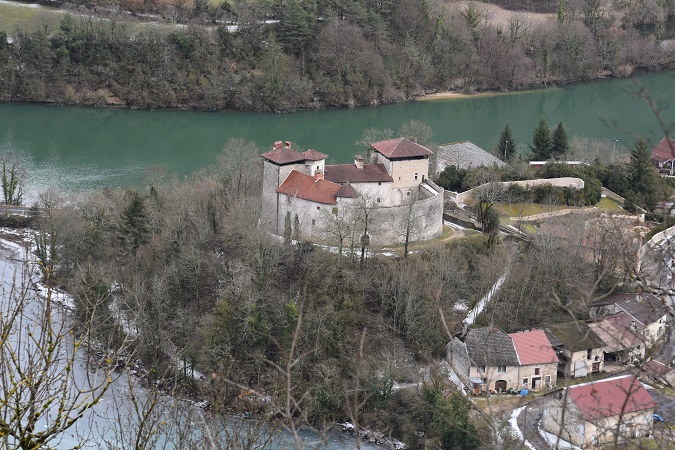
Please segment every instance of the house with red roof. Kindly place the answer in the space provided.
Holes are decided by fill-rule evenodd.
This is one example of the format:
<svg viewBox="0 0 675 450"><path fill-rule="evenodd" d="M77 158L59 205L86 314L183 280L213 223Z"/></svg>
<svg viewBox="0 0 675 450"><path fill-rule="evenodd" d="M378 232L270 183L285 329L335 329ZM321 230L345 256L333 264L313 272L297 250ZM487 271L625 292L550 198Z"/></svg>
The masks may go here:
<svg viewBox="0 0 675 450"><path fill-rule="evenodd" d="M674 176L675 146L675 139L671 139L664 137L652 151L652 160L661 173L670 176Z"/></svg>
<svg viewBox="0 0 675 450"><path fill-rule="evenodd" d="M629 439L649 436L652 432L655 402L649 393L634 375L624 375L598 381L571 386L549 395L542 409L541 429L561 438L570 443L582 448L594 448L617 440L623 442Z"/></svg>
<svg viewBox="0 0 675 450"><path fill-rule="evenodd" d="M312 149L301 152L293 149L291 142L276 141L271 151L263 153L263 215L265 223L277 234L283 234L289 218L301 228L293 233L303 239L326 241L336 233L330 228L338 225L350 228L340 232L340 236L349 235L359 242L366 229L371 244L389 244L402 240L401 221L415 219L409 238L410 242L431 239L440 236L442 231L443 190L428 179L429 156L433 154L429 149L403 138L398 138L370 144L373 150L370 162L357 155L353 164L326 164L327 155Z"/></svg>
<svg viewBox="0 0 675 450"><path fill-rule="evenodd" d="M474 393L487 392L506 392L510 390L517 391L524 388L532 390L550 389L556 387L558 359L543 330L532 330L508 334L496 327L482 327L470 329L464 333L456 335L448 345L448 358L451 365L464 384L471 387Z"/></svg>

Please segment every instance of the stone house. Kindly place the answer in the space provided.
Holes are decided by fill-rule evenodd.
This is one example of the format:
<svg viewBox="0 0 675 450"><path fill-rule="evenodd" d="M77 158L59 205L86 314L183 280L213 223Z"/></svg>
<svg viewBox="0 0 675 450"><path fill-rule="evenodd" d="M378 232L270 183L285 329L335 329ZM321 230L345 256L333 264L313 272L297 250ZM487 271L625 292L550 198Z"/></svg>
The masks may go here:
<svg viewBox="0 0 675 450"><path fill-rule="evenodd" d="M640 366L641 376L644 375L654 382L664 386L675 387L675 370L662 362L655 359L649 359Z"/></svg>
<svg viewBox="0 0 675 450"><path fill-rule="evenodd" d="M674 168L675 157L671 148L675 149L675 140L664 137L655 147L652 152L652 160L654 164L659 170L660 173L664 175L673 176L674 174L675 166Z"/></svg>
<svg viewBox="0 0 675 450"><path fill-rule="evenodd" d="M353 164L326 164L327 155L315 150L300 152L293 150L291 142L276 142L272 150L263 154L263 175L262 198L263 221L277 234L283 234L287 215L294 220L297 215L300 226L298 233L302 239L325 241L335 217L351 223L359 222L366 210L369 216L368 233L371 244L382 245L403 241L402 224L405 220L415 221L410 229L410 242L437 238L442 234L443 190L429 179L429 156L433 154L429 149L405 139L399 138L370 144L373 150L369 164L360 156L356 156ZM360 230L354 234L358 240L364 231Z"/></svg>
<svg viewBox="0 0 675 450"><path fill-rule="evenodd" d="M566 323L552 324L545 330L549 341L558 354L560 361L559 371L567 377L577 378L586 376L590 373L597 373L603 370L605 342L583 321L576 321Z"/></svg>
<svg viewBox="0 0 675 450"><path fill-rule="evenodd" d="M648 436L652 433L655 402L637 378L631 374L599 381L581 384L563 389L548 396L542 408L541 428L581 448L594 448L614 441L616 436L621 442L631 438Z"/></svg>
<svg viewBox="0 0 675 450"><path fill-rule="evenodd" d="M665 304L666 303L652 293L630 293L628 294L620 294L592 303L590 310L590 318L596 318L613 314L624 313L628 314L635 323L635 329L640 331L644 338L645 344L649 346L655 344L657 340L663 336L671 319L673 313L672 308Z"/></svg>
<svg viewBox="0 0 675 450"><path fill-rule="evenodd" d="M523 388L535 390L554 387L557 381L557 368L558 360L542 329L509 334L496 327L472 328L463 334L456 335L447 345L449 362L465 385L471 386L472 393L517 391Z"/></svg>
<svg viewBox="0 0 675 450"><path fill-rule="evenodd" d="M605 361L614 361L629 364L637 363L645 358L646 350L644 334L642 329L634 319L626 312L619 313L588 320L587 324L602 340L606 345L604 349L604 357Z"/></svg>

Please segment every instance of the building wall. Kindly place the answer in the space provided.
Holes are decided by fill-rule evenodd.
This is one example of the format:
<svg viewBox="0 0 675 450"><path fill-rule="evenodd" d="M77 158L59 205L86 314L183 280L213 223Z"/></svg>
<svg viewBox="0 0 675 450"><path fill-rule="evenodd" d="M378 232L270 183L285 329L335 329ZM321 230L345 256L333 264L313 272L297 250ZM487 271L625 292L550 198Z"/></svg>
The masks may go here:
<svg viewBox="0 0 675 450"><path fill-rule="evenodd" d="M393 189L402 189L415 188L428 178L429 162L428 158L422 158L424 159L396 160L391 162L391 171L389 172L393 179Z"/></svg>
<svg viewBox="0 0 675 450"><path fill-rule="evenodd" d="M263 166L262 202L262 219L265 225L269 227L273 232L277 233L277 195L276 191L280 184L280 174L279 172L280 166L272 163L264 159ZM281 231L283 234L283 229Z"/></svg>
<svg viewBox="0 0 675 450"><path fill-rule="evenodd" d="M362 200L369 204L380 206L394 206L394 193L391 182L369 182L367 183L350 183L362 196Z"/></svg>
<svg viewBox="0 0 675 450"><path fill-rule="evenodd" d="M649 345L653 344L666 332L666 328L668 319L668 315L666 314L657 321L652 323L645 326L645 330L647 331L646 337Z"/></svg>
<svg viewBox="0 0 675 450"><path fill-rule="evenodd" d="M470 386L469 381L470 366L471 366L465 343L459 340L459 338L455 337L447 344L447 358L451 366L464 384L468 387Z"/></svg>
<svg viewBox="0 0 675 450"><path fill-rule="evenodd" d="M545 364L539 364L520 366L519 377L521 386L522 386L524 378L527 378L528 389L543 390L547 388L545 381L548 375L550 378L548 388L554 388L557 383L557 363L549 363ZM540 378L539 387L535 388L532 387L532 379L535 377ZM539 375L536 374L537 367L539 370Z"/></svg>
<svg viewBox="0 0 675 450"><path fill-rule="evenodd" d="M296 213L300 223L300 240L319 241L324 235L323 223L327 214L331 214L332 210L335 205L322 204L283 194L278 194L279 200L278 229L278 235L284 235L286 212L290 212L291 224L293 224Z"/></svg>
<svg viewBox="0 0 675 450"><path fill-rule="evenodd" d="M577 406L563 393L563 398L558 398L557 393L545 399L542 411L541 428L577 446L584 448L594 448L597 444L601 445L614 442L615 434L619 433L618 440L622 442L635 436L644 437L648 434L651 435L653 428L653 409L633 412L594 420L584 420L582 415Z"/></svg>
<svg viewBox="0 0 675 450"><path fill-rule="evenodd" d="M569 356L569 360L567 368L567 373L573 377L582 377L592 373L592 367L593 363L599 363L599 371L602 371L604 367L604 346L603 348L591 349L590 360L588 357L588 351L586 350L574 352ZM586 373L577 373L577 361L583 362L586 369ZM596 357L598 358L596 362Z"/></svg>
<svg viewBox="0 0 675 450"><path fill-rule="evenodd" d="M499 372L499 366L489 366L485 367L485 372L481 372L479 367L475 366L471 366L469 373L469 376L473 378L482 378L485 382L484 389L490 391L496 391L495 383L500 380L507 381L506 389L512 389L517 390L521 389L521 385L519 383L519 378L520 368L517 366L505 366L505 372Z"/></svg>

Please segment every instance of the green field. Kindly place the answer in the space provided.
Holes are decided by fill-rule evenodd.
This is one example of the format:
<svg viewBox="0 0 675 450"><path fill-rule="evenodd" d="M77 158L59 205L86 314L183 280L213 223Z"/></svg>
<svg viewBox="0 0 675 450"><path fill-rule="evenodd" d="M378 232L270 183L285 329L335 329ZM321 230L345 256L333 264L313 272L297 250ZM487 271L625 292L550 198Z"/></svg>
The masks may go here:
<svg viewBox="0 0 675 450"><path fill-rule="evenodd" d="M64 12L50 8L44 7L35 7L34 5L16 4L0 3L0 29L10 34L16 31L17 27L24 31L35 31L46 26L48 30L53 30L64 15Z"/></svg>

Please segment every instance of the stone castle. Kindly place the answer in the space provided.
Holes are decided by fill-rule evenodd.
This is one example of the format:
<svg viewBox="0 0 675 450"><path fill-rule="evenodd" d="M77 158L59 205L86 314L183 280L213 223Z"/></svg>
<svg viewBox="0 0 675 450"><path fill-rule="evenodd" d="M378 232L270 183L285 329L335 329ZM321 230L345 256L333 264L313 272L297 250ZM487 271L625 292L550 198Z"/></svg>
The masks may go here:
<svg viewBox="0 0 675 450"><path fill-rule="evenodd" d="M325 165L327 155L312 149L302 152L294 151L291 142L275 142L272 150L262 154L264 160L263 179L263 219L276 234L283 235L288 214L293 218L297 215L300 228L298 232L301 238L316 241L326 241L336 217L344 217L353 223L363 219L364 212L368 214L368 236L372 245L385 245L404 241L407 234L410 242L439 238L442 232L443 190L429 179L429 157L434 154L427 148L403 138L398 138L370 144L372 149L370 160L367 164L362 156L356 156L353 164Z"/></svg>

